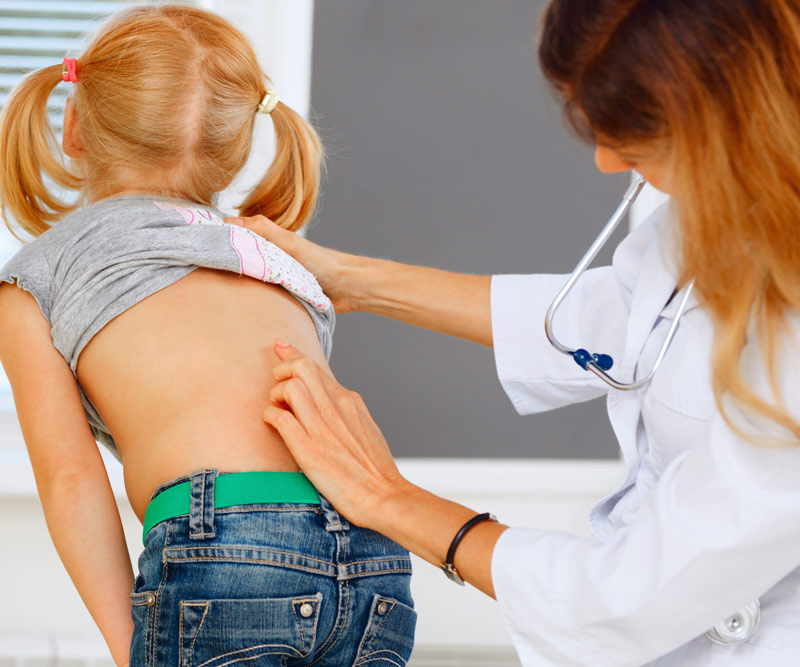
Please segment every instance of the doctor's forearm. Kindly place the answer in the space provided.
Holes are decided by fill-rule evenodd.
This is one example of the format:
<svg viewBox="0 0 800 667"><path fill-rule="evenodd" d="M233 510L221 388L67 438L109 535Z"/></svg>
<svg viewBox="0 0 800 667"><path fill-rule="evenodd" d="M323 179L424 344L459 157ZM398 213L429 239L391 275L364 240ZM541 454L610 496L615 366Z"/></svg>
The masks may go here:
<svg viewBox="0 0 800 667"><path fill-rule="evenodd" d="M438 496L404 481L402 486L386 496L375 513L375 520L370 526L432 564L439 566L444 560L451 541L461 527L478 512ZM462 578L490 597L495 597L491 568L493 551L498 538L509 527L496 522L484 521L474 526L460 541L454 557L454 565ZM443 584L447 583L443 576Z"/></svg>
<svg viewBox="0 0 800 667"><path fill-rule="evenodd" d="M444 334L469 340L489 347L493 346L492 335L490 296L491 292L491 277L454 273L432 268L408 265L387 260L352 256L344 271L347 288L359 310L381 315Z"/></svg>

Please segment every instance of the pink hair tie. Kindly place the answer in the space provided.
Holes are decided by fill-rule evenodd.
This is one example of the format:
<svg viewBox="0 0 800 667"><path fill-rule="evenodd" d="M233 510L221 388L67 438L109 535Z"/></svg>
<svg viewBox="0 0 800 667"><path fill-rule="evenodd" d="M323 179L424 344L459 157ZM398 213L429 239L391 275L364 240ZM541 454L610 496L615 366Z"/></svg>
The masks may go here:
<svg viewBox="0 0 800 667"><path fill-rule="evenodd" d="M77 83L78 80L77 75L77 62L75 58L64 57L63 59L62 80L68 82Z"/></svg>

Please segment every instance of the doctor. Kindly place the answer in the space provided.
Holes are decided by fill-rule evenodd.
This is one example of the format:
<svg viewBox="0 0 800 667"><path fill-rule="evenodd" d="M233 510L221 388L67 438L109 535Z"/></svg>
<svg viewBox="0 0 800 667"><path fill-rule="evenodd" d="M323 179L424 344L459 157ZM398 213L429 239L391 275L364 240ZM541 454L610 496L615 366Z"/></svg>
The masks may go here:
<svg viewBox="0 0 800 667"><path fill-rule="evenodd" d="M605 172L635 169L673 198L618 246L612 266L587 270L561 305L553 324L559 340L613 356L615 378L628 384L645 376L654 365L690 280L696 284L660 368L643 388L616 390L551 347L544 333L544 314L567 278L561 275L468 276L360 257L324 249L258 218L241 221L281 246L316 273L339 311L365 310L494 347L500 381L519 414L537 413L603 395L628 468L623 485L594 508L589 518L596 540L531 528L512 528L414 486L399 474L383 436L358 395L343 388L289 344L276 341L278 381L264 419L281 432L302 468L324 495L353 522L379 531L498 600L524 665L753 665L774 667L800 664L800 192L800 3L795 0L592 0L553 0L547 8L539 58L576 132L596 145L596 167Z"/></svg>

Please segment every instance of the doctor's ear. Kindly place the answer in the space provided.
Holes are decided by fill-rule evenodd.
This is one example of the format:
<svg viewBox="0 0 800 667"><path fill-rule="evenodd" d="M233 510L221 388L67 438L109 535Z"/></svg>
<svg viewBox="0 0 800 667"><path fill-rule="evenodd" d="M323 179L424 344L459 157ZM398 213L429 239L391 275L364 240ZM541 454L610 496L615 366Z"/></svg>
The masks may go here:
<svg viewBox="0 0 800 667"><path fill-rule="evenodd" d="M83 153L83 148L80 140L79 131L75 110L71 98L67 97L64 115L63 135L62 144L64 153L71 158L80 158Z"/></svg>

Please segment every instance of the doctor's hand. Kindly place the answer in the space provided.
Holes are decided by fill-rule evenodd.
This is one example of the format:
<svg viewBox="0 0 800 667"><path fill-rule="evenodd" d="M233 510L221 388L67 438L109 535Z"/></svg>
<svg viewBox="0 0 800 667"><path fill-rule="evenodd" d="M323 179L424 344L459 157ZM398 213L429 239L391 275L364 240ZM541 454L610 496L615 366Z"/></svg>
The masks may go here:
<svg viewBox="0 0 800 667"><path fill-rule="evenodd" d="M297 233L282 228L264 216L238 217L225 218L225 222L251 230L282 249L315 275L323 290L331 300L337 313L349 312L358 309L356 296L349 287L345 277L347 265L357 258L352 255L317 245Z"/></svg>
<svg viewBox="0 0 800 667"><path fill-rule="evenodd" d="M433 494L408 482L398 471L386 441L358 394L344 388L327 372L283 341L275 341L275 352L282 361L272 370L278 382L269 395L274 404L264 410L264 420L278 430L299 466L318 490L353 524L379 532L436 566L443 562L451 541L465 523L477 515L476 511ZM507 527L498 523L485 521L472 528L459 544L454 563L462 578L493 598L494 592L491 571L492 552L499 537Z"/></svg>
<svg viewBox="0 0 800 667"><path fill-rule="evenodd" d="M279 431L300 468L323 495L350 521L360 526L377 529L375 518L381 514L380 507L384 500L402 492L407 483L399 472L383 435L369 413L360 395L343 387L327 372L283 341L276 341L275 351L283 361L274 367L273 374L278 382L269 394L273 404L264 411L264 420Z"/></svg>

